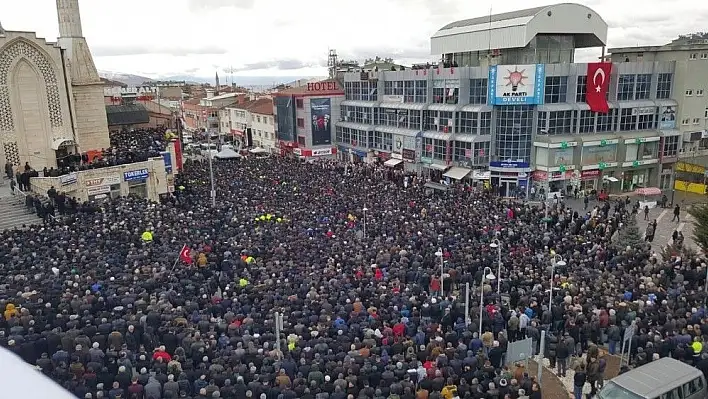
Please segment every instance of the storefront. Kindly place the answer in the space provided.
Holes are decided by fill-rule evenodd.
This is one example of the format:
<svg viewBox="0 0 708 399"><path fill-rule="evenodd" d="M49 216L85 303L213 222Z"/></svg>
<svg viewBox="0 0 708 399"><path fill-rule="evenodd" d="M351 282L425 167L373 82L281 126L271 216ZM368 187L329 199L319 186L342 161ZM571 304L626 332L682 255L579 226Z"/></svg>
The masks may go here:
<svg viewBox="0 0 708 399"><path fill-rule="evenodd" d="M337 157L340 161L345 162L353 162L351 163L365 162L368 155L367 151L342 145L337 145Z"/></svg>
<svg viewBox="0 0 708 399"><path fill-rule="evenodd" d="M580 172L580 190L589 193L593 191L599 191L599 183L601 174L599 169L594 169L590 170L584 170Z"/></svg>
<svg viewBox="0 0 708 399"><path fill-rule="evenodd" d="M88 179L84 182L87 189L88 201L99 201L107 199L120 197L121 193L121 182L119 176L109 176L101 178Z"/></svg>
<svg viewBox="0 0 708 399"><path fill-rule="evenodd" d="M513 197L521 193L528 197L529 191L529 178L531 170L528 162L500 161L494 161L490 163L491 181L492 186L500 196L509 197Z"/></svg>
<svg viewBox="0 0 708 399"><path fill-rule="evenodd" d="M550 171L537 169L533 171L532 175L533 185L537 193L543 192L544 194L562 192L564 196L570 194L573 190L573 176L574 172L571 170L556 170Z"/></svg>
<svg viewBox="0 0 708 399"><path fill-rule="evenodd" d="M149 173L148 169L138 169L140 170L128 171L123 173L124 181L128 183L129 189L129 195L133 195L142 198L148 198L147 181L149 177Z"/></svg>
<svg viewBox="0 0 708 399"><path fill-rule="evenodd" d="M649 159L647 160L637 160L625 162L621 165L624 169L621 174L621 183L620 188L622 192L631 192L638 188L645 187L656 187L654 183L659 175L658 170L658 159Z"/></svg>
<svg viewBox="0 0 708 399"><path fill-rule="evenodd" d="M295 148L293 151L294 154L302 158L308 159L315 158L330 158L336 156L337 152L337 149L332 147L325 148L310 149L304 148Z"/></svg>

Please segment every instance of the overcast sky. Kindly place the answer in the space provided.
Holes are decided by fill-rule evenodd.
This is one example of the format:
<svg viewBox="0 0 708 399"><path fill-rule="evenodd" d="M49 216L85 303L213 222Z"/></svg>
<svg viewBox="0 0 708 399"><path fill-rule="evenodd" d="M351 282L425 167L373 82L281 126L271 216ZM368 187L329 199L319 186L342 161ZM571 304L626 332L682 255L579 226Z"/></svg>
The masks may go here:
<svg viewBox="0 0 708 399"><path fill-rule="evenodd" d="M80 0L83 29L99 70L138 74L154 78L174 75L213 76L216 69L223 74L232 67L234 75L255 76L324 76L328 48L336 48L341 58L362 60L375 55L390 56L403 63L427 61L435 59L429 53L429 37L440 27L455 20L488 15L491 3L493 14L560 2L541 0L507 0L502 2L485 0L200 0ZM609 24L609 46L648 45L662 44L681 34L708 28L708 4L697 0L584 0L579 2L596 10ZM36 31L41 36L53 41L58 34L55 0L4 0L0 21L6 30ZM578 61L599 57L600 49L578 53Z"/></svg>

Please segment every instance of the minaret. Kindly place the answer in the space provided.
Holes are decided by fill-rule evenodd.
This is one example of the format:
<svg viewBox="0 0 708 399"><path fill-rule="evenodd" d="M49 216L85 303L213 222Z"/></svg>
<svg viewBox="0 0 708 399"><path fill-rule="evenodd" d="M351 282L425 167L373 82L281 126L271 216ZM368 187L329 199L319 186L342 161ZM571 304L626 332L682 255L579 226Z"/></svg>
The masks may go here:
<svg viewBox="0 0 708 399"><path fill-rule="evenodd" d="M83 36L79 6L79 0L56 0L59 31L60 35L57 41L63 51L67 72L70 78L75 124L75 139L81 152L100 149L109 147L108 127L104 102L103 84L99 76L87 43Z"/></svg>
<svg viewBox="0 0 708 399"><path fill-rule="evenodd" d="M219 79L218 70L215 75L215 95L219 95L220 82Z"/></svg>

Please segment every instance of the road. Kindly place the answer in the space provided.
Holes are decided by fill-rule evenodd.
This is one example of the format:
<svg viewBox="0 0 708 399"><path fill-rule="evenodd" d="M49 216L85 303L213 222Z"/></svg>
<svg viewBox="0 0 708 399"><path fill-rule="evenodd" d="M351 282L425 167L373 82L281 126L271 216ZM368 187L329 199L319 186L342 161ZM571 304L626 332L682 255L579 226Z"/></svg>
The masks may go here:
<svg viewBox="0 0 708 399"><path fill-rule="evenodd" d="M657 220L657 227L653 243L652 248L658 251L669 243L672 239L672 235L675 230L683 233L684 237L684 241L689 247L697 248L692 237L693 233L693 218L686 212L685 207L682 207L680 218L680 222L672 221L673 215L673 208L667 208L663 209L658 207L650 210L649 215L649 220L644 220L644 215L642 209L637 216L637 220L640 233L643 235L649 222ZM584 206L582 199L565 198L565 203L574 210L582 211ZM598 201L590 201L587 208L590 209L599 203ZM632 201L637 201L633 197Z"/></svg>

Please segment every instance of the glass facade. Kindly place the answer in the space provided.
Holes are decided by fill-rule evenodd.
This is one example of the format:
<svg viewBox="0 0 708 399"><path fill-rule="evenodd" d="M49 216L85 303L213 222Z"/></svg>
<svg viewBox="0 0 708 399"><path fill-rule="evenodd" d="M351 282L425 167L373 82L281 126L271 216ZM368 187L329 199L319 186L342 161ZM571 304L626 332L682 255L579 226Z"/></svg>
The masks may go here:
<svg viewBox="0 0 708 399"><path fill-rule="evenodd" d="M575 167L568 172L578 174L599 163L613 163L608 172L618 176L626 170L638 175L660 163L659 156L673 159L680 153L682 142L679 136L672 133L663 138L661 131L676 129L674 121L665 116L679 113L676 103L670 99L673 81L673 64L653 63L650 69L640 63L614 63L607 96L609 111L603 114L590 111L587 101L587 64L546 65L540 104L525 104L491 105L487 103L490 83L488 69L483 67L463 67L433 68L424 73L419 70L383 71L361 82L359 73L350 73L344 83L346 97L340 108L341 119L337 122L336 137L340 144L381 152L400 153L394 144L403 137L407 151L416 148L416 160L405 159L420 171L431 162L443 167L460 166L491 169L493 179L515 179L518 171L519 187L523 185L524 173L539 169L555 180L571 179L553 167L551 160L563 159L555 163ZM558 63L572 61L572 55L564 50L574 44L571 37L539 36L530 43L527 49L503 50L502 60L516 54L516 59L531 63L542 58ZM505 173L499 163L521 165L523 170ZM599 143L613 141L593 153L584 142ZM558 150L561 142L575 142L574 146ZM648 140L629 152L634 140ZM534 59L523 58L529 48L534 51ZM605 153L609 148L617 148L611 160ZM649 171L644 181L653 181ZM636 150L635 159L626 158Z"/></svg>
<svg viewBox="0 0 708 399"><path fill-rule="evenodd" d="M531 148L533 133L533 106L520 105L502 107L496 110L496 124L494 138L494 159L500 161L508 161L531 162Z"/></svg>

